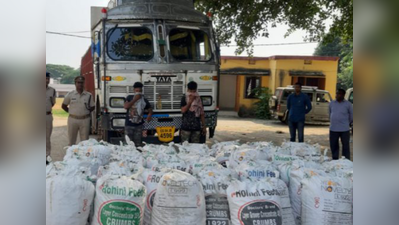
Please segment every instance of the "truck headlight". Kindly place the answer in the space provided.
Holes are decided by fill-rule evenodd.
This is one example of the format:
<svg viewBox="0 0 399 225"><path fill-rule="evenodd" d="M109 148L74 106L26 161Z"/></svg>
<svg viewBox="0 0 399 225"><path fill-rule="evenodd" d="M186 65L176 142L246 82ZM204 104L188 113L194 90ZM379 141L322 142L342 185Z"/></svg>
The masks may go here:
<svg viewBox="0 0 399 225"><path fill-rule="evenodd" d="M117 119L113 119L112 122L112 126L115 127L125 127L125 119L123 118L119 118Z"/></svg>
<svg viewBox="0 0 399 225"><path fill-rule="evenodd" d="M213 102L213 100L212 96L201 96L202 101L204 106L212 106Z"/></svg>
<svg viewBox="0 0 399 225"><path fill-rule="evenodd" d="M111 98L110 101L110 106L113 108L123 108L125 103L125 98Z"/></svg>

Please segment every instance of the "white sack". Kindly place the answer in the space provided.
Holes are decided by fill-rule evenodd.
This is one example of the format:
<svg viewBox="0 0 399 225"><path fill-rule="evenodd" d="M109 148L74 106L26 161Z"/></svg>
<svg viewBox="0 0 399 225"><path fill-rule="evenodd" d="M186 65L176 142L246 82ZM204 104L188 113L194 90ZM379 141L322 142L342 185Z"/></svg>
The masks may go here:
<svg viewBox="0 0 399 225"><path fill-rule="evenodd" d="M158 185L161 179L165 173L164 171L154 171L146 169L140 176L139 180L140 179L146 187L147 191L146 201L145 205L144 224L145 225L151 225L152 211Z"/></svg>
<svg viewBox="0 0 399 225"><path fill-rule="evenodd" d="M97 182L93 222L92 225L126 224L137 225L142 225L143 221L144 210L146 194L146 189L144 185L137 181L125 176L106 175L100 178Z"/></svg>
<svg viewBox="0 0 399 225"><path fill-rule="evenodd" d="M74 168L70 166L57 175L50 176L46 178L46 225L86 225L89 215L94 196L94 185L87 180L88 170L86 169L82 169Z"/></svg>
<svg viewBox="0 0 399 225"><path fill-rule="evenodd" d="M203 188L199 181L194 177L187 173L175 170L171 171L163 176L158 186L152 213L152 225L203 225L206 221L206 207Z"/></svg>
<svg viewBox="0 0 399 225"><path fill-rule="evenodd" d="M302 225L353 225L353 184L350 178L343 178L324 176L317 173L306 173L305 179L302 180Z"/></svg>
<svg viewBox="0 0 399 225"><path fill-rule="evenodd" d="M253 225L258 224L262 225L265 224L282 225L282 204L280 196L281 194L279 190L276 190L270 182L260 181L253 182L248 180L242 182L235 179L227 189L228 199L231 213L232 225Z"/></svg>
<svg viewBox="0 0 399 225"><path fill-rule="evenodd" d="M224 168L215 170L211 169L207 170L202 170L199 174L199 179L203 186L204 191L205 195L206 207L206 213L207 217L206 224L211 224L231 225L230 212L227 196L227 189L230 184L231 178L232 176L229 170Z"/></svg>
<svg viewBox="0 0 399 225"><path fill-rule="evenodd" d="M248 178L252 180L257 180L264 179L268 177L270 177L279 178L279 174L278 169L274 167L271 163L267 161L263 161L259 163L251 161L248 161L250 162L244 164L240 164L235 170L238 174L241 181L242 180Z"/></svg>

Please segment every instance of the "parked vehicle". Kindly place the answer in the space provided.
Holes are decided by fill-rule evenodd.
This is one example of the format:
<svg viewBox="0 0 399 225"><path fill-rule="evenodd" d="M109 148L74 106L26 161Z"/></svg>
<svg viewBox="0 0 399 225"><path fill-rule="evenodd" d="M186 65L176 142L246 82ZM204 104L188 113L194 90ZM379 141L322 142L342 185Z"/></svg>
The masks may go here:
<svg viewBox="0 0 399 225"><path fill-rule="evenodd" d="M313 109L306 117L306 123L322 123L330 121L329 114L329 104L332 100L331 94L327 91L318 89L317 87L313 87L303 86L302 93L307 94L312 102ZM288 117L287 100L289 95L295 92L293 86L283 87L277 88L274 96L269 100L269 104L272 115L277 119L285 123L289 122L288 121Z"/></svg>
<svg viewBox="0 0 399 225"><path fill-rule="evenodd" d="M346 94L345 99L353 104L353 88L351 88L347 90ZM354 128L352 123L351 129L352 135L354 132Z"/></svg>
<svg viewBox="0 0 399 225"><path fill-rule="evenodd" d="M125 111L123 107L126 97L133 94L133 84L141 81L144 85L144 95L150 102L154 110L153 121L144 124L144 141L148 143L159 143L163 137L173 137L168 141L181 142L178 133L182 123L181 99L186 90L186 86L191 80L198 83L198 90L204 103L206 116L206 125L209 130L210 138L214 136L217 124L218 106L220 54L211 20L200 12L196 11L192 0L170 0L158 1L136 0L111 0L107 8L92 7L92 45L82 59L82 75L88 77L87 90L95 96L96 109L93 113L92 127L106 142L117 143L124 139ZM163 131L176 132L161 135L157 132L157 128Z"/></svg>
<svg viewBox="0 0 399 225"><path fill-rule="evenodd" d="M351 102L353 105L353 88L351 88L347 90L345 98L346 100Z"/></svg>

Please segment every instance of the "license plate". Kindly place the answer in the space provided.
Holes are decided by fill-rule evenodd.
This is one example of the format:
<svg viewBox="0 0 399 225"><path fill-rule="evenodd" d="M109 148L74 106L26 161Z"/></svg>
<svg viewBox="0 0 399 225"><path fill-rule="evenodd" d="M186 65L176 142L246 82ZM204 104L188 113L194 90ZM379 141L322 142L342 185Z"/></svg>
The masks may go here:
<svg viewBox="0 0 399 225"><path fill-rule="evenodd" d="M158 139L162 142L166 143L171 142L174 140L174 136L176 128L174 127L159 127L156 129L158 134Z"/></svg>

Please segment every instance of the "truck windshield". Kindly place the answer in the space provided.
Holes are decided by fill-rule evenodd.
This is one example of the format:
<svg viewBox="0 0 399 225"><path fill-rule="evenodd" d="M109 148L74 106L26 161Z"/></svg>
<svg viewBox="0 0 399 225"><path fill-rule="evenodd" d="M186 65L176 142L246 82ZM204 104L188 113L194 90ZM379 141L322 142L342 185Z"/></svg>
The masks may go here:
<svg viewBox="0 0 399 225"><path fill-rule="evenodd" d="M205 32L200 30L180 29L172 29L169 35L170 47L171 55L178 61L197 62L206 61L210 61L212 58L212 53L210 45L210 41L208 36Z"/></svg>
<svg viewBox="0 0 399 225"><path fill-rule="evenodd" d="M143 27L125 27L121 28L117 28L113 29L108 32L108 44L107 42L108 55L111 59L119 61L148 61L152 59L154 55L153 38L151 30L147 28Z"/></svg>

